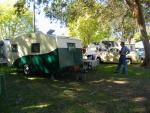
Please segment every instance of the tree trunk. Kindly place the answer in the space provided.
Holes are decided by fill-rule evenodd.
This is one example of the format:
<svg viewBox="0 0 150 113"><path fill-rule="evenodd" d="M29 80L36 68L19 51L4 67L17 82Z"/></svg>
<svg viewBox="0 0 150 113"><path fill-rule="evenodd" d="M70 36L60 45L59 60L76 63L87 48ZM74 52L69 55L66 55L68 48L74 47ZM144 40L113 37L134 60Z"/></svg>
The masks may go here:
<svg viewBox="0 0 150 113"><path fill-rule="evenodd" d="M150 67L150 45L146 29L144 18L142 10L142 8L141 4L139 0L133 0L135 1L131 0L126 0L126 1L132 12L134 17L136 18L138 26L139 26L139 28L141 35L141 39L143 43L145 52L145 58L143 63L142 66Z"/></svg>

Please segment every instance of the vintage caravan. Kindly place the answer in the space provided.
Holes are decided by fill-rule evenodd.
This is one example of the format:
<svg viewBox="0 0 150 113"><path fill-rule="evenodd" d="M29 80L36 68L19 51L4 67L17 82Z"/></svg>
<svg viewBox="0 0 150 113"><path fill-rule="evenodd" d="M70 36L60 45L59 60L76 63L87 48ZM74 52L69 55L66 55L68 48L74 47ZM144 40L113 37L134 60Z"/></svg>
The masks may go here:
<svg viewBox="0 0 150 113"><path fill-rule="evenodd" d="M4 56L6 56L8 65L12 65L17 68L19 69L23 69L24 73L26 74L30 74L31 72L44 73L53 73L61 69L72 66L80 66L78 65L82 64L82 53L81 48L82 48L80 40L66 37L64 36L46 35L40 32L35 32L37 33L26 34L15 38L15 39L12 40L11 39L9 44L7 44L7 49L5 53L8 53Z"/></svg>

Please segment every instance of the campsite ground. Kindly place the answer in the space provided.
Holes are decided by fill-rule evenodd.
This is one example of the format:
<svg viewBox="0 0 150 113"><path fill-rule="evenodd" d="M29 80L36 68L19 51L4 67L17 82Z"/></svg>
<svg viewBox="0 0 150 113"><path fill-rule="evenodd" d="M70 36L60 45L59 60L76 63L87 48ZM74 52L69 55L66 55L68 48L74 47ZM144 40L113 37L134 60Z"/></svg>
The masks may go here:
<svg viewBox="0 0 150 113"><path fill-rule="evenodd" d="M116 65L112 64L101 64L89 72L88 72L86 77L86 81L82 82L76 80L76 75L67 73L62 77L60 77L54 80L51 80L45 77L38 77L36 76L28 77L21 74L16 74L14 70L7 67L1 67L0 72L3 72L2 86L2 94L0 97L0 113L150 113L150 69L146 69L142 68L137 65L132 65L128 67L128 73L125 75L120 74L117 76L113 73Z"/></svg>

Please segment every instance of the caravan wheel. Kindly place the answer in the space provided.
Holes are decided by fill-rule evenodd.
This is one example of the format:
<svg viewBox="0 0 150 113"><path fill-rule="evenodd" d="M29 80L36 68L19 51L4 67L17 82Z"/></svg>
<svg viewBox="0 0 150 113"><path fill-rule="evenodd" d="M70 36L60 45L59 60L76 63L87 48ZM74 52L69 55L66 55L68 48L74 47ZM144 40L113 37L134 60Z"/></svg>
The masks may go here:
<svg viewBox="0 0 150 113"><path fill-rule="evenodd" d="M25 64L27 65L24 65L24 69L23 70L25 75L29 75L30 73L30 69L29 65Z"/></svg>

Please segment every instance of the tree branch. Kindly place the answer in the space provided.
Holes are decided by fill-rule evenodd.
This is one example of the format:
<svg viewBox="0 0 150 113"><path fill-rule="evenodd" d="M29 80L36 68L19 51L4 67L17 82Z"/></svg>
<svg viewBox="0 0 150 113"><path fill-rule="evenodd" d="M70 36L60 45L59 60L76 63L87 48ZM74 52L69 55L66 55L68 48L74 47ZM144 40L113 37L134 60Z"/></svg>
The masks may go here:
<svg viewBox="0 0 150 113"><path fill-rule="evenodd" d="M129 1L131 0L126 0L126 2L128 5L131 11L133 12L134 8L134 6L133 2Z"/></svg>

